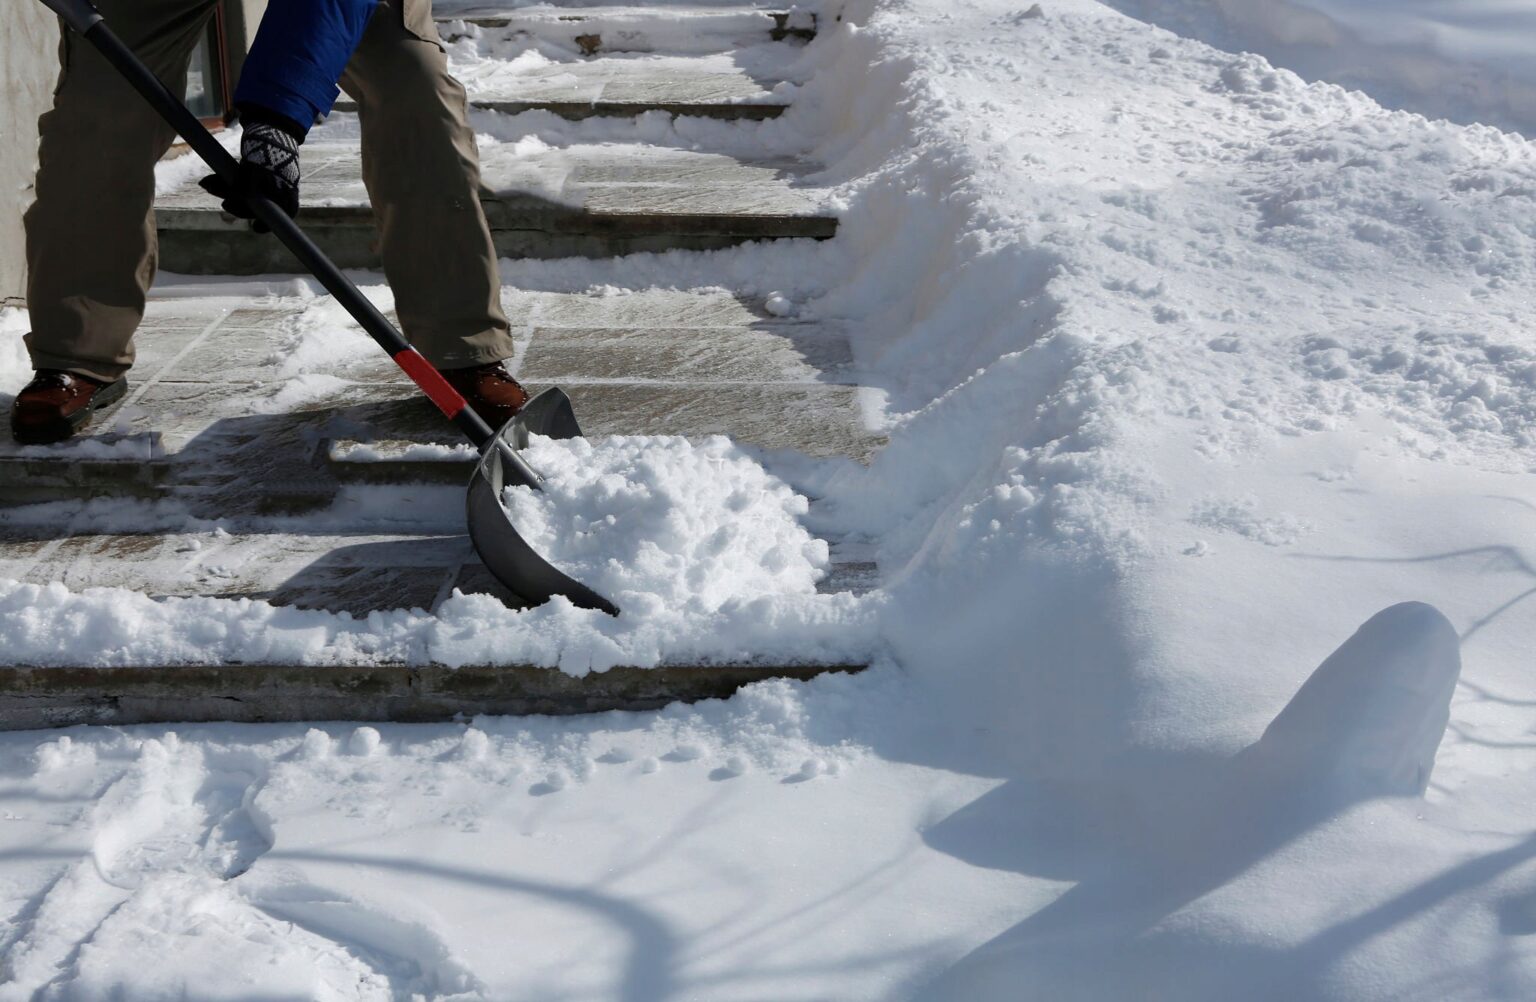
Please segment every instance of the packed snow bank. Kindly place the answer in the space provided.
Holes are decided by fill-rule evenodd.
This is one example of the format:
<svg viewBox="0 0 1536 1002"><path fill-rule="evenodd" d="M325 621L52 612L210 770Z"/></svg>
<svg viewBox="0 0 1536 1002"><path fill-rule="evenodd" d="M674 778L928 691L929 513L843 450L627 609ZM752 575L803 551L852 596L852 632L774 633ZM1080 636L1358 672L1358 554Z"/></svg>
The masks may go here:
<svg viewBox="0 0 1536 1002"><path fill-rule="evenodd" d="M1536 980L1530 955L1489 934L1491 903L1518 890L1532 812L1508 798L1508 775L1534 766L1523 708L1536 694L1523 666L1532 643L1529 515L1536 492L1529 289L1536 285L1536 160L1528 143L1485 126L1462 128L1384 109L1365 96L1141 25L1095 3L1059 0L1033 17L1014 4L847 3L844 23L810 51L822 63L788 117L815 124L827 182L841 183L848 278L805 308L852 319L860 377L888 392L895 413L890 445L865 473L845 471L824 488L823 516L875 540L888 593L880 627L936 714L949 718L1008 787L948 822L942 844L983 864L1079 883L1079 888L939 978L925 999L1008 998L1024 983L1055 997L1221 999L1268 993L1298 998L1383 999L1456 978L1458 998L1521 998ZM1342 719L1312 735L1355 789L1406 792L1413 783L1375 782L1362 760L1435 772L1425 798L1333 812L1283 808L1267 832L1243 828L1240 759L1331 650L1372 622L1333 665L1369 674L1422 668L1428 713L1393 716L1385 689L1349 705L1392 718L1359 747ZM1416 600L1440 608L1451 625L1372 620L1381 609ZM1485 851L1487 881L1436 877ZM1465 661L1446 732L1439 714ZM1418 637L1422 661L1392 650Z"/></svg>
<svg viewBox="0 0 1536 1002"><path fill-rule="evenodd" d="M1536 135L1536 71L1529 55L1536 47L1536 10L1526 4L1489 1L1449 3L1438 0L1108 0L1109 5L1168 29L1234 51L1253 51L1310 79L1330 81L1364 91L1383 104L1465 124L1482 123Z"/></svg>

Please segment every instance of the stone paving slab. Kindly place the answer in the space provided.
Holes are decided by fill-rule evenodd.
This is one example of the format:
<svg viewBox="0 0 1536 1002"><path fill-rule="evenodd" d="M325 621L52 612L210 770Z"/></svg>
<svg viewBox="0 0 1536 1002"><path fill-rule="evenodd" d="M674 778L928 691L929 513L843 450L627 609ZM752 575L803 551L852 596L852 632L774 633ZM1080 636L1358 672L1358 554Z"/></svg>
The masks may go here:
<svg viewBox="0 0 1536 1002"><path fill-rule="evenodd" d="M724 155L629 145L586 145L521 154L510 144L495 144L482 149L485 209L500 254L515 257L609 256L674 249L718 249L757 239L827 239L836 235L837 219L822 207L820 192L803 181L811 167L796 161L743 161ZM273 237L253 234L245 223L226 214L191 179L155 200L162 268L177 273L248 275L302 270ZM373 215L361 177L360 153L354 146L323 144L305 147L304 208L300 218L307 232L343 267L376 268L379 263Z"/></svg>
<svg viewBox="0 0 1536 1002"><path fill-rule="evenodd" d="M520 362L520 375L534 382L555 383L576 380L650 381L769 384L839 382L852 362L847 341L817 328L789 325L783 327L667 329L537 328Z"/></svg>
<svg viewBox="0 0 1536 1002"><path fill-rule="evenodd" d="M783 115L789 101L772 93L780 81L755 75L720 58L643 57L617 58L559 63L516 72L479 73L474 66L459 74L475 109L509 114L543 110L573 121L596 117L630 117L658 110L676 116L707 117L730 120L765 120ZM335 105L336 112L356 112L356 103L345 96Z"/></svg>
<svg viewBox="0 0 1536 1002"><path fill-rule="evenodd" d="M863 429L860 389L851 386L787 383L774 385L673 383L591 382L563 379L559 385L569 394L585 433L592 438L608 435L683 435L694 438L723 434L742 446L766 450L792 450L819 458L846 457L866 462L884 441ZM334 450L381 441L398 444L457 446L459 439L427 410L412 408L411 413L379 411L379 420L367 428L354 420L346 433L327 439L315 454L327 460L329 474L345 482L466 482L470 463L367 464L329 461ZM533 393L546 388L545 384L530 380L526 384ZM367 469L378 464L386 469Z"/></svg>
<svg viewBox="0 0 1536 1002"><path fill-rule="evenodd" d="M707 47L722 50L769 40L807 41L815 37L815 21L791 23L789 10L770 7L669 4L630 7L553 5L514 7L504 4L438 2L433 6L444 40L452 42L466 35L465 25L554 40L593 55L602 52L649 52L685 47L694 52ZM687 39L679 41L679 21L686 25Z"/></svg>
<svg viewBox="0 0 1536 1002"><path fill-rule="evenodd" d="M458 437L391 362L359 338L359 351L342 351L319 372L287 380L287 351L301 316L298 301L170 300L152 302L125 401L98 418L96 434L56 447L22 447L0 436L0 505L73 498L85 493L133 497L195 495L199 505L248 505L256 498L280 511L324 504L342 481L392 479L330 461L335 443L391 441L458 444ZM558 382L571 393L588 434L728 434L744 445L867 459L881 440L865 429L846 336L835 327L773 319L760 305L723 293L695 294L659 291L609 297L509 291L504 301L520 346L512 366L535 390Z"/></svg>

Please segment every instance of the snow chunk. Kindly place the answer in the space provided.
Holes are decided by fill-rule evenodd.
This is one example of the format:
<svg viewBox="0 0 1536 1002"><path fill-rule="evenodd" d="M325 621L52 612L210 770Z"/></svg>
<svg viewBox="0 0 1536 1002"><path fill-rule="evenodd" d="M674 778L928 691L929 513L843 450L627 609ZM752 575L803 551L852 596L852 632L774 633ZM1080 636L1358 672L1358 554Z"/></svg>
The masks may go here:
<svg viewBox="0 0 1536 1002"><path fill-rule="evenodd" d="M546 478L545 491L509 488L505 498L514 523L535 548L558 567L612 599L627 613L652 614L664 609L711 613L732 602L747 602L764 595L812 595L829 566L828 545L810 534L798 521L808 510L808 501L749 458L726 438L717 436L696 444L682 438L614 438L601 441L535 439L526 456Z"/></svg>
<svg viewBox="0 0 1536 1002"><path fill-rule="evenodd" d="M367 726L363 726L356 729L350 737L348 746L351 753L356 756L363 757L368 757L377 753L381 743L381 735L377 729Z"/></svg>

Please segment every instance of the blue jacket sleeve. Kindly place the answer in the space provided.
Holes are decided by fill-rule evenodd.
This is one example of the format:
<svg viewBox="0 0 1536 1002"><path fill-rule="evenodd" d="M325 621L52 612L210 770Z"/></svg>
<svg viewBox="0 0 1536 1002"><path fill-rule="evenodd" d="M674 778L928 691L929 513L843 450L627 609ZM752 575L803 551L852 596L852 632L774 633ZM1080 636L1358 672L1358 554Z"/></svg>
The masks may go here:
<svg viewBox="0 0 1536 1002"><path fill-rule="evenodd" d="M307 130L317 116L328 114L339 93L337 83L360 40L379 0L270 0L242 72L235 96L236 104L252 104L284 116Z"/></svg>

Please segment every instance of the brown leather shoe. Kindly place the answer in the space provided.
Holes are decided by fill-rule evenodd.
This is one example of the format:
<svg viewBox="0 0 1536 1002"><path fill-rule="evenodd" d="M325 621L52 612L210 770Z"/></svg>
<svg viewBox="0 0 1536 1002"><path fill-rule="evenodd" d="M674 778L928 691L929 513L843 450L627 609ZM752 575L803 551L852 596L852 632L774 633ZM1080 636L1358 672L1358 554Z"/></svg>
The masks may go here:
<svg viewBox="0 0 1536 1002"><path fill-rule="evenodd" d="M526 389L508 373L500 361L485 365L441 371L444 378L463 396L470 405L494 430L498 430L521 411L530 398Z"/></svg>
<svg viewBox="0 0 1536 1002"><path fill-rule="evenodd" d="M128 385L126 378L109 383L73 373L45 369L37 371L34 378L16 397L11 410L11 431L16 442L27 445L48 444L64 441L88 426L94 413L105 408L123 397Z"/></svg>

